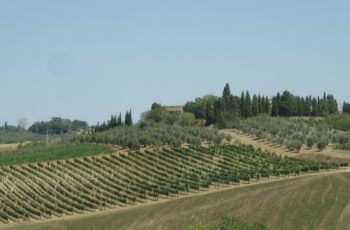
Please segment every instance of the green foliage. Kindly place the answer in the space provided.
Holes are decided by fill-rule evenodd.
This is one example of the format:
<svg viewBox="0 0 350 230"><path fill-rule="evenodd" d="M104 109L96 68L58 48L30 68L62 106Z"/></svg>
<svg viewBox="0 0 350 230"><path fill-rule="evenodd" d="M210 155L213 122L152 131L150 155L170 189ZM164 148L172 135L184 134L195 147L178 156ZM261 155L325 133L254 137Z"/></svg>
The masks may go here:
<svg viewBox="0 0 350 230"><path fill-rule="evenodd" d="M118 118L116 115L112 115L110 119L106 122L103 122L101 126L98 122L97 126L93 127L92 126L92 131L95 132L101 132L105 131L109 129L113 129L113 128L125 125L130 126L133 124L131 110L130 110L125 113L125 118L124 122L122 119L122 115L123 114L119 113Z"/></svg>
<svg viewBox="0 0 350 230"><path fill-rule="evenodd" d="M324 120L320 121L320 123L325 123L329 125L335 129L336 129L344 131L350 131L350 115L346 114L343 114L339 115L333 115L329 116Z"/></svg>
<svg viewBox="0 0 350 230"><path fill-rule="evenodd" d="M27 131L18 131L15 129L13 130L0 130L0 144L19 143L19 142L30 141L37 141L42 140L46 137L44 136L39 134L35 134L31 132Z"/></svg>
<svg viewBox="0 0 350 230"><path fill-rule="evenodd" d="M325 138L320 138L322 139L318 140L317 144L317 148L322 151L323 150L325 149L328 144L328 140Z"/></svg>
<svg viewBox="0 0 350 230"><path fill-rule="evenodd" d="M194 145L200 145L202 141L215 142L215 144L220 144L225 137L217 132L215 129L208 129L201 127L196 127L177 125L167 125L164 123L157 123L153 121L146 121L141 122L139 125L131 126L130 127L126 126L119 127L102 132L95 133L92 135L81 135L77 136L72 139L82 143L86 142L112 144L113 144L134 149L138 149L142 146L156 146L156 147L167 144L173 146L177 146L181 143L188 143Z"/></svg>
<svg viewBox="0 0 350 230"><path fill-rule="evenodd" d="M350 114L350 103L348 103L344 102L343 105L342 113L345 114Z"/></svg>
<svg viewBox="0 0 350 230"><path fill-rule="evenodd" d="M242 120L234 124L234 128L241 130L246 133L255 135L259 139L265 139L274 143L286 146L290 151L299 151L305 143L310 148L315 145L321 150L325 149L328 146L330 142L334 144L347 144L350 140L350 132L345 132L332 129L328 124L322 121L309 120L284 118L278 117L259 116L253 118Z"/></svg>
<svg viewBox="0 0 350 230"><path fill-rule="evenodd" d="M213 95L205 95L205 96L197 98L196 98L194 102L188 101L183 107L184 111L193 113L197 119L213 120L213 111L211 110L209 113L208 109L212 109L213 109L214 105L214 104L218 99L219 98Z"/></svg>
<svg viewBox="0 0 350 230"><path fill-rule="evenodd" d="M37 133L33 133L29 131L22 128L9 125L8 125L6 121L4 126L0 127L0 144L21 143L21 142L30 141L39 141L44 140L46 139L46 135L39 134ZM67 136L68 135L49 135L49 139L52 139L59 138Z"/></svg>
<svg viewBox="0 0 350 230"><path fill-rule="evenodd" d="M249 223L243 219L235 217L224 216L219 223L208 224L208 225L199 224L195 226L188 228L188 230L268 230L267 226L259 222Z"/></svg>
<svg viewBox="0 0 350 230"><path fill-rule="evenodd" d="M129 111L127 111L125 115L125 125L129 126L133 125L132 117L132 113L131 110Z"/></svg>
<svg viewBox="0 0 350 230"><path fill-rule="evenodd" d="M284 91L282 95L278 94L272 98L272 116L283 116L287 117L292 116L326 116L329 114L338 114L338 105L336 100L333 95L324 93L323 99L317 98L309 96L304 98L304 97L295 96L288 91Z"/></svg>
<svg viewBox="0 0 350 230"><path fill-rule="evenodd" d="M167 112L160 104L156 103L155 102L152 106L150 111L144 113L141 120L141 123L146 122L152 122L161 123L169 125L175 125L187 126L191 126L195 125L197 121L196 120L194 114L190 112L178 113L180 112Z"/></svg>
<svg viewBox="0 0 350 230"><path fill-rule="evenodd" d="M337 145L337 149L346 150L350 151L350 144L345 144L341 145Z"/></svg>
<svg viewBox="0 0 350 230"><path fill-rule="evenodd" d="M34 123L29 129L31 132L41 134L46 134L47 132L50 134L55 135L68 133L72 131L75 131L80 128L86 128L88 127L88 123L84 121L76 120L72 121L68 119L64 119L59 117L53 117L50 121L46 121L38 122Z"/></svg>
<svg viewBox="0 0 350 230"><path fill-rule="evenodd" d="M0 165L11 165L16 164L38 162L55 160L71 158L84 156L95 155L103 153L110 153L114 151L110 148L106 146L91 144L83 144L60 142L47 145L42 142L35 142L31 144L26 144L20 147L19 149L10 151L0 152Z"/></svg>

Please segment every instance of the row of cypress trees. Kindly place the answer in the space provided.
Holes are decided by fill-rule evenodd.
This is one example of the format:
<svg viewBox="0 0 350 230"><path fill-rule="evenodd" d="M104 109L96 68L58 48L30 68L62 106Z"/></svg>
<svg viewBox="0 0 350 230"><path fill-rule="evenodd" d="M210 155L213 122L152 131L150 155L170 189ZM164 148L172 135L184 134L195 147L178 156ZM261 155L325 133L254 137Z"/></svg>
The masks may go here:
<svg viewBox="0 0 350 230"><path fill-rule="evenodd" d="M122 119L122 115L120 112L118 116L116 115L111 115L111 119L106 122L104 122L100 125L98 122L97 126L93 127L92 128L92 132L102 132L107 130L110 129L121 126L129 126L133 125L132 114L131 109L125 113L124 120Z"/></svg>
<svg viewBox="0 0 350 230"><path fill-rule="evenodd" d="M221 97L216 97L214 101L212 97L197 98L195 102L188 102L184 107L185 111L194 113L198 119L206 119L206 126L215 123L219 125L219 127L228 127L233 122L241 118L246 118L256 116L260 114L268 114L274 116L282 116L286 117L291 116L326 116L329 114L333 114L338 113L338 105L336 100L333 95L324 93L323 98L307 96L309 97L301 97L293 95L289 91L285 91L281 94L279 93L271 98L254 94L252 98L249 91L243 92L240 97L232 95L228 82L223 89L223 93ZM204 109L202 100L208 99ZM197 102L202 104L196 104Z"/></svg>

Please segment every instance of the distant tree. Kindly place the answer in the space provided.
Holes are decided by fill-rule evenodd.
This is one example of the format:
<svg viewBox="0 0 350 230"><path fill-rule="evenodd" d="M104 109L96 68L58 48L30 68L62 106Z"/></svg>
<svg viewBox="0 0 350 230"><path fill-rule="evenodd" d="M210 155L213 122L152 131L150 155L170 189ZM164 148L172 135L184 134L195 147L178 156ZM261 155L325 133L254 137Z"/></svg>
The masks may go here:
<svg viewBox="0 0 350 230"><path fill-rule="evenodd" d="M214 104L218 99L219 98L213 95L204 95L206 96L196 98L194 102L190 101L186 103L183 107L183 110L186 112L190 112L194 114L197 120L198 119L204 119L209 123L211 124L210 121L213 120L212 117L207 117L208 113L207 114L208 110L213 110Z"/></svg>
<svg viewBox="0 0 350 230"><path fill-rule="evenodd" d="M279 108L278 106L277 97L273 97L272 100L272 108L271 115L274 116L279 116Z"/></svg>
<svg viewBox="0 0 350 230"><path fill-rule="evenodd" d="M311 115L312 104L312 100L311 95L310 97L306 97L303 101L303 106L302 104L304 113L306 116L311 116L312 114Z"/></svg>
<svg viewBox="0 0 350 230"><path fill-rule="evenodd" d="M113 128L117 127L118 123L117 121L117 117L113 115L111 115L111 118L108 123L108 128L111 129L109 128Z"/></svg>
<svg viewBox="0 0 350 230"><path fill-rule="evenodd" d="M312 116L317 116L319 115L319 111L318 100L315 98L313 98L312 101L312 113L311 111Z"/></svg>
<svg viewBox="0 0 350 230"><path fill-rule="evenodd" d="M130 126L133 124L132 117L132 113L130 108L130 111L127 111L125 115L125 125Z"/></svg>
<svg viewBox="0 0 350 230"><path fill-rule="evenodd" d="M348 103L344 102L343 104L342 113L346 114L350 114L350 103Z"/></svg>
<svg viewBox="0 0 350 230"><path fill-rule="evenodd" d="M270 100L269 99L266 95L265 100L265 106L264 104L265 110L264 108L265 111L264 112L268 114L272 113L271 112Z"/></svg>
<svg viewBox="0 0 350 230"><path fill-rule="evenodd" d="M288 91L284 91L281 97L281 102L280 109L279 114L280 112L280 116L293 116L295 113L296 108L293 106L295 106L294 99L295 101L295 97Z"/></svg>
<svg viewBox="0 0 350 230"><path fill-rule="evenodd" d="M296 110L297 108L296 113L297 116L302 116L304 115L303 110L303 104L302 104L303 102L301 98L300 97L296 97Z"/></svg>
<svg viewBox="0 0 350 230"><path fill-rule="evenodd" d="M245 118L253 116L252 105L252 103L250 95L248 91L247 90L244 103L245 105L244 104L244 109L243 113L244 117L247 117Z"/></svg>
<svg viewBox="0 0 350 230"><path fill-rule="evenodd" d="M245 116L245 96L244 91L242 91L240 101L241 114L244 118Z"/></svg>
<svg viewBox="0 0 350 230"><path fill-rule="evenodd" d="M214 109L214 104L212 104L209 102L207 102L206 111L206 124L207 126L213 124L216 120Z"/></svg>
<svg viewBox="0 0 350 230"><path fill-rule="evenodd" d="M258 100L258 112L259 110L258 114L263 113L263 107L264 109L263 102L261 95L259 93Z"/></svg>
<svg viewBox="0 0 350 230"><path fill-rule="evenodd" d="M117 126L122 126L123 124L121 111L118 116L117 122Z"/></svg>
<svg viewBox="0 0 350 230"><path fill-rule="evenodd" d="M72 130L76 130L80 128L87 128L89 126L87 122L85 121L77 120L73 120L72 123Z"/></svg>
<svg viewBox="0 0 350 230"><path fill-rule="evenodd" d="M226 99L232 96L229 84L227 82L224 88L222 98L225 99L226 97Z"/></svg>
<svg viewBox="0 0 350 230"><path fill-rule="evenodd" d="M276 99L277 97L277 103L279 114L280 116L281 106L281 97L280 93L277 93Z"/></svg>
<svg viewBox="0 0 350 230"><path fill-rule="evenodd" d="M44 122L36 122L30 127L29 128L30 131L34 133L46 134L47 131L50 134L64 134L69 132L73 130L73 126L72 121L68 119L64 119L59 117L52 117L50 121Z"/></svg>
<svg viewBox="0 0 350 230"><path fill-rule="evenodd" d="M151 106L151 110L156 110L162 108L161 104L154 102Z"/></svg>
<svg viewBox="0 0 350 230"><path fill-rule="evenodd" d="M254 94L252 102L252 112L254 116L257 116L260 112L259 110L258 97Z"/></svg>
<svg viewBox="0 0 350 230"><path fill-rule="evenodd" d="M333 95L329 94L328 94L326 98L328 106L328 110L330 111L327 111L331 114L335 114L338 113L338 105L337 101L334 97Z"/></svg>

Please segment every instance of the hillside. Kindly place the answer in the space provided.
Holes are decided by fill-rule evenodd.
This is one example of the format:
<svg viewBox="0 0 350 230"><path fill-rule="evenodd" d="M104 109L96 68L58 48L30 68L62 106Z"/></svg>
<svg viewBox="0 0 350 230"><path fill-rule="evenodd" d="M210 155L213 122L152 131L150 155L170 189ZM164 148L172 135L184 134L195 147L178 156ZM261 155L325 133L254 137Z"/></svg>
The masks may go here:
<svg viewBox="0 0 350 230"><path fill-rule="evenodd" d="M284 229L289 230L298 230L303 229L314 230L318 229L327 230L346 230L350 225L350 199L349 195L350 172L331 171L326 173L310 176L293 178L275 182L269 182L241 187L235 187L216 192L173 199L168 201L137 206L117 211L105 211L94 214L32 224L24 223L3 228L7 230L41 230L45 229L60 230L70 230L87 229L92 230L121 229L130 230L143 229L182 230L191 225L201 222L206 223L219 220L224 214L242 217L250 221L258 220L268 225L269 229L276 230Z"/></svg>
<svg viewBox="0 0 350 230"><path fill-rule="evenodd" d="M99 210L118 208L161 198L167 198L207 190L213 187L246 184L252 181L266 180L276 177L305 174L322 170L335 169L346 165L334 163L321 163L278 156L276 154L257 150L250 146L221 145L219 146L164 149L157 151L133 152L126 154L110 154L39 163L34 163L11 166L2 166L0 172L0 193L2 197L0 204L2 208L0 212L0 221L5 224L26 221L47 219L53 217L61 217Z"/></svg>

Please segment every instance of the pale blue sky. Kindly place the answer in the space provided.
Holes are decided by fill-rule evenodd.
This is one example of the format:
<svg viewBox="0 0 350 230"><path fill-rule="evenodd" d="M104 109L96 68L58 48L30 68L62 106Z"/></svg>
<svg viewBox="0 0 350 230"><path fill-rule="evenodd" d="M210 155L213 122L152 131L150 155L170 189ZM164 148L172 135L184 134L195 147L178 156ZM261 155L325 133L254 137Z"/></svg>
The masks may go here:
<svg viewBox="0 0 350 230"><path fill-rule="evenodd" d="M350 101L350 1L325 0L255 1L244 0L240 1L207 1L203 0L193 1L94 1L0 0L0 98L1 102L0 125L7 121L13 124L20 118L27 118L30 123L41 120L47 120L53 116L85 120L93 124L107 119L111 115L131 108L135 119L155 101L165 104L181 104L207 93L220 95L226 82L230 83L232 93L239 95L243 89L271 96L277 92L287 89L298 95L321 95L325 91L334 94L341 104L344 100Z"/></svg>

